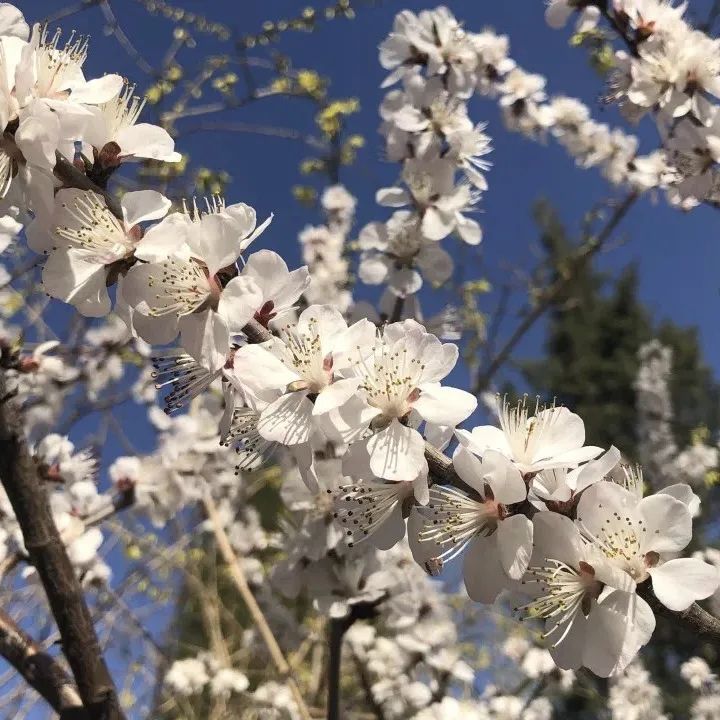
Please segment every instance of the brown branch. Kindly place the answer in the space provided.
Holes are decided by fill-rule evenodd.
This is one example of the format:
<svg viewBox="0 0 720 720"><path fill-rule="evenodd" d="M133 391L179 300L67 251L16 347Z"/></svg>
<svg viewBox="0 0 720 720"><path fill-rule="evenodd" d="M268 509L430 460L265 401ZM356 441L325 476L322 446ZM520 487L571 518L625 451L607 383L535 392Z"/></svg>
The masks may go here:
<svg viewBox="0 0 720 720"><path fill-rule="evenodd" d="M0 654L12 665L31 687L35 689L60 716L61 720L87 720L88 716L84 709L76 687L57 661L16 624L14 620L0 608Z"/></svg>
<svg viewBox="0 0 720 720"><path fill-rule="evenodd" d="M123 216L121 206L115 197L105 190L101 188L86 175L78 169L58 151L56 151L56 164L54 169L54 173L57 178L62 181L65 187L92 191L103 196L107 206L114 215L122 220Z"/></svg>
<svg viewBox="0 0 720 720"><path fill-rule="evenodd" d="M694 603L685 611L673 611L664 606L653 593L650 581L638 586L637 592L650 606L655 614L665 618L675 624L679 621L684 625L686 630L689 630L720 649L720 620L705 610L698 603Z"/></svg>
<svg viewBox="0 0 720 720"><path fill-rule="evenodd" d="M81 587L54 522L44 487L38 476L35 463L27 448L24 438L20 414L10 399L5 371L0 372L0 480L7 494L22 532L25 546L44 588L62 640L64 653L72 670L80 696L88 712L89 720L123 720L124 716L119 706L116 691L108 669L103 659L99 644Z"/></svg>
<svg viewBox="0 0 720 720"><path fill-rule="evenodd" d="M299 713L303 720L312 720L297 682L293 676L291 669L250 587L241 565L233 549L224 527L216 506L210 494L206 492L204 498L204 503L221 556L226 564L232 580L246 605L251 616L270 654L272 660L277 670L287 683L292 694Z"/></svg>
<svg viewBox="0 0 720 720"><path fill-rule="evenodd" d="M571 269L548 288L532 309L521 322L503 346L478 376L473 392L477 395L486 390L495 374L505 363L519 342L534 325L561 295L574 276L574 269L580 267L600 250L637 200L640 194L632 190L616 208L606 224L600 232L581 247L578 252L570 261Z"/></svg>

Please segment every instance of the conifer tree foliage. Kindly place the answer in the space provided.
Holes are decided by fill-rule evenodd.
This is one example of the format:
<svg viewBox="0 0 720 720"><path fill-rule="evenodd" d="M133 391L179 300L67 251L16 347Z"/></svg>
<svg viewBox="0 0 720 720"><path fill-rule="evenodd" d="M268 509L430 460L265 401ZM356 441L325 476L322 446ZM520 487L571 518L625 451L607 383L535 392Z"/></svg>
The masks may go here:
<svg viewBox="0 0 720 720"><path fill-rule="evenodd" d="M638 267L631 265L614 277L589 261L578 266L549 312L546 332L544 358L524 363L525 377L531 388L544 399L577 408L585 420L589 442L604 446L614 443L633 461L638 461L636 395L634 387L640 363L638 352L643 344L655 337L672 349L673 369L670 384L674 413L672 428L678 445L684 448L691 440L693 431L704 427L712 436L717 431L720 411L720 386L703 359L696 328L682 328L667 320L658 321L638 297ZM550 281L562 277L576 244L557 211L547 199L540 199L533 209Z"/></svg>

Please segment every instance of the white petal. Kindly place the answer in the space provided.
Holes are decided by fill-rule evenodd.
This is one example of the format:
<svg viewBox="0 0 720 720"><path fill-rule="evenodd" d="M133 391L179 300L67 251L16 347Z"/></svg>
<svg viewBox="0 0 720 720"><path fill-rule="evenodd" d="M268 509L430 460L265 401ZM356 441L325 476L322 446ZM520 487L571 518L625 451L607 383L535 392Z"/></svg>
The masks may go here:
<svg viewBox="0 0 720 720"><path fill-rule="evenodd" d="M240 333L263 303L263 294L252 277L238 276L229 281L221 293L218 305L218 314L223 317L231 333L235 334Z"/></svg>
<svg viewBox="0 0 720 720"><path fill-rule="evenodd" d="M170 200L157 191L151 190L144 190L140 191L128 192L123 195L121 202L124 218L127 227L131 227L141 222L159 219L165 216L172 204Z"/></svg>
<svg viewBox="0 0 720 720"><path fill-rule="evenodd" d="M551 0L545 11L545 19L548 25L554 29L560 29L564 27L570 15L574 12L574 8L569 4L568 0Z"/></svg>
<svg viewBox="0 0 720 720"><path fill-rule="evenodd" d="M406 191L400 188L394 187L379 189L376 194L376 201L379 205L387 207L401 207L408 204L410 199Z"/></svg>
<svg viewBox="0 0 720 720"><path fill-rule="evenodd" d="M193 224L184 213L172 213L164 218L160 223L149 228L141 240L137 244L135 252L136 257L147 262L161 262L185 247L187 234L191 232Z"/></svg>
<svg viewBox="0 0 720 720"><path fill-rule="evenodd" d="M500 592L508 586L510 582L500 563L498 545L494 536L475 538L464 556L463 571L465 586L470 598L478 602L486 604L492 604Z"/></svg>
<svg viewBox="0 0 720 720"><path fill-rule="evenodd" d="M307 442L310 438L313 429L312 420L313 405L302 392L286 393L262 411L258 424L258 431L264 439L277 442L281 444L291 446Z"/></svg>
<svg viewBox="0 0 720 720"><path fill-rule="evenodd" d="M462 430L455 431L459 441L464 446L477 455L481 455L488 449L496 450L509 457L513 454L504 432L499 428L490 425L476 427L470 432Z"/></svg>
<svg viewBox="0 0 720 720"><path fill-rule="evenodd" d="M541 411L537 416L537 426L542 428L541 442L538 442L536 453L531 461L536 462L572 451L582 447L585 440L585 430L583 420L565 407L554 407Z"/></svg>
<svg viewBox="0 0 720 720"><path fill-rule="evenodd" d="M117 97L123 87L124 81L122 76L110 74L100 78L94 79L73 88L71 94L71 98L73 102L90 104L95 105L109 102Z"/></svg>
<svg viewBox="0 0 720 720"><path fill-rule="evenodd" d="M479 458L462 446L458 446L453 455L453 466L456 472L463 482L477 491L484 499L486 480L482 463Z"/></svg>
<svg viewBox="0 0 720 720"><path fill-rule="evenodd" d="M417 411L424 420L440 425L455 426L470 416L477 406L477 398L470 393L459 389L432 384L424 384L421 389L420 396L413 404L413 408Z"/></svg>
<svg viewBox="0 0 720 720"><path fill-rule="evenodd" d="M495 500L504 504L511 504L525 500L527 496L527 487L520 472L516 466L501 453L489 449L484 452L482 463L487 481L492 489Z"/></svg>
<svg viewBox="0 0 720 720"><path fill-rule="evenodd" d="M596 482L600 481L613 470L620 461L621 455L618 449L612 446L609 450L597 459L588 463L579 470L580 471L572 476L577 479L569 486L576 492L580 492Z"/></svg>
<svg viewBox="0 0 720 720"><path fill-rule="evenodd" d="M199 228L196 222L195 227L188 240L188 244L192 247L197 256L204 261L208 268L208 272L213 275L221 269L229 266L235 262L241 253L242 237L238 235L237 223L225 213L212 213L202 216Z"/></svg>
<svg viewBox="0 0 720 720"><path fill-rule="evenodd" d="M523 515L518 514L501 521L496 532L501 564L509 577L518 581L523 575L528 567L532 551L533 535L533 523Z"/></svg>
<svg viewBox="0 0 720 720"><path fill-rule="evenodd" d="M608 677L616 666L620 657L628 635L630 631L630 606L635 596L631 594L615 591L603 602L594 604L588 617L585 648L583 654L583 664L595 674L601 677Z"/></svg>
<svg viewBox="0 0 720 720"><path fill-rule="evenodd" d="M437 241L444 239L455 227L456 223L453 216L442 213L432 206L425 211L421 225L421 231L428 240Z"/></svg>
<svg viewBox="0 0 720 720"><path fill-rule="evenodd" d="M4 2L0 4L0 36L11 36L24 40L28 40L30 30L27 22L26 22L22 13L19 9L10 3Z"/></svg>
<svg viewBox="0 0 720 720"><path fill-rule="evenodd" d="M690 486L684 483L678 483L666 487L658 491L661 494L668 494L686 505L692 517L695 517L699 514L701 502L699 497L694 493Z"/></svg>
<svg viewBox="0 0 720 720"><path fill-rule="evenodd" d="M103 265L86 261L81 253L73 250L68 251L56 250L50 254L43 269L43 285L48 294L74 305L80 313L88 317L99 317L107 314L110 310L110 300L106 286L107 271Z"/></svg>
<svg viewBox="0 0 720 720"><path fill-rule="evenodd" d="M299 378L298 374L291 370L278 358L265 347L255 344L242 346L234 355L233 368L228 372L229 379L240 387L247 386L254 394L265 389L284 389Z"/></svg>
<svg viewBox="0 0 720 720"><path fill-rule="evenodd" d="M351 450L366 432L372 419L380 414L380 410L370 405L362 398L356 395L350 398L343 406L326 414L318 416L318 420L323 430L329 438L333 439L340 443L351 444Z"/></svg>
<svg viewBox="0 0 720 720"><path fill-rule="evenodd" d="M582 612L576 612L568 622L562 624L553 630L549 630L547 639L551 644L549 651L554 661L559 668L566 670L578 670L583 664L583 654L586 644L586 636L588 621ZM551 620L550 627L554 625Z"/></svg>
<svg viewBox="0 0 720 720"><path fill-rule="evenodd" d="M413 493L417 503L424 506L428 504L429 500L428 472L425 468L413 482Z"/></svg>
<svg viewBox="0 0 720 720"><path fill-rule="evenodd" d="M356 393L363 378L355 377L354 378L342 379L336 381L327 386L318 394L314 405L313 414L317 415L325 413L342 406Z"/></svg>
<svg viewBox="0 0 720 720"><path fill-rule="evenodd" d="M372 436L368 441L368 450L370 454L370 466L374 474L378 477L390 480L413 480L422 469L424 461L424 452L425 444L423 439L417 431L403 425L398 421L394 419L387 428Z"/></svg>
<svg viewBox="0 0 720 720"><path fill-rule="evenodd" d="M454 266L452 258L439 244L433 242L423 246L416 258L416 263L422 270L425 277L434 284L441 284L447 281L452 274Z"/></svg>
<svg viewBox="0 0 720 720"><path fill-rule="evenodd" d="M404 520L402 516L402 507L400 502L398 502L388 516L372 534L368 540L376 547L381 550L388 550L397 544L404 537L406 528Z"/></svg>
<svg viewBox="0 0 720 720"><path fill-rule="evenodd" d="M207 310L200 313L195 313L181 317L178 322L181 335L181 343L188 353L207 369L213 371L223 367L229 354L230 344L230 335L226 324L221 316L212 310Z"/></svg>
<svg viewBox="0 0 720 720"><path fill-rule="evenodd" d="M457 220L457 231L463 241L470 245L478 245L482 239L482 230L479 224L475 221L460 214Z"/></svg>
<svg viewBox="0 0 720 720"><path fill-rule="evenodd" d="M174 141L164 128L146 123L140 123L133 126L122 128L115 139L121 150L120 157L130 157L157 160L167 162L179 162L183 157L175 151Z"/></svg>
<svg viewBox="0 0 720 720"><path fill-rule="evenodd" d="M545 559L550 558L564 562L572 567L577 567L579 562L582 558L582 540L578 529L574 522L569 518L554 512L537 512L533 518L534 529L533 534L533 540L539 563L543 563Z"/></svg>
<svg viewBox="0 0 720 720"><path fill-rule="evenodd" d="M654 551L660 553L680 551L685 548L692 538L692 518L689 510L686 505L667 494L658 494L641 499L637 508L645 523L644 528L646 530L642 547L644 552Z"/></svg>
<svg viewBox="0 0 720 720"><path fill-rule="evenodd" d="M653 590L658 600L671 610L676 611L686 610L694 601L707 598L717 590L720 579L717 568L696 558L679 558L668 561L657 567L650 570L652 581Z"/></svg>

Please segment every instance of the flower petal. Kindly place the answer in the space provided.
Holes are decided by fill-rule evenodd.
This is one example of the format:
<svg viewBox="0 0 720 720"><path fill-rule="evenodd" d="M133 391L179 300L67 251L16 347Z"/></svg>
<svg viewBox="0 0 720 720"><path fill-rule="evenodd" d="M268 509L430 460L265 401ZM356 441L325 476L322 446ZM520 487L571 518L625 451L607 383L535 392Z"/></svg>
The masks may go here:
<svg viewBox="0 0 720 720"><path fill-rule="evenodd" d="M125 222L128 228L142 222L159 219L165 216L172 204L170 200L157 191L151 190L143 190L124 193L122 197L121 205Z"/></svg>
<svg viewBox="0 0 720 720"><path fill-rule="evenodd" d="M510 578L518 580L522 577L528 567L532 551L533 535L533 524L525 515L518 514L501 521L496 531L500 560L504 570Z"/></svg>
<svg viewBox="0 0 720 720"><path fill-rule="evenodd" d="M374 474L378 477L390 480L413 480L422 469L424 461L424 452L425 444L421 435L414 429L404 426L394 418L388 427L372 436L368 441L368 450L370 454L370 467Z"/></svg>
<svg viewBox="0 0 720 720"><path fill-rule="evenodd" d="M498 545L494 536L485 537L481 536L473 540L464 557L463 568L464 583L469 596L473 600L486 604L492 604L502 590L509 586L510 582L501 564L500 559Z"/></svg>
<svg viewBox="0 0 720 720"><path fill-rule="evenodd" d="M667 494L657 494L642 499L638 505L638 512L644 520L644 526L645 534L642 548L644 552L654 551L660 553L680 551L685 548L692 538L692 518L688 507L683 503Z"/></svg>
<svg viewBox="0 0 720 720"><path fill-rule="evenodd" d="M420 397L413 403L413 407L424 420L440 425L455 426L470 416L477 406L477 398L470 393L456 388L448 387L443 387L438 384L424 384L421 388Z"/></svg>
<svg viewBox="0 0 720 720"><path fill-rule="evenodd" d="M303 392L295 392L285 394L269 405L262 412L258 421L258 431L264 439L289 446L297 445L309 441L313 429L312 418L313 405Z"/></svg>
<svg viewBox="0 0 720 720"><path fill-rule="evenodd" d="M694 601L707 598L717 590L720 580L717 568L696 558L679 558L668 561L657 567L650 570L652 581L653 590L658 600L671 610L676 611L686 610Z"/></svg>

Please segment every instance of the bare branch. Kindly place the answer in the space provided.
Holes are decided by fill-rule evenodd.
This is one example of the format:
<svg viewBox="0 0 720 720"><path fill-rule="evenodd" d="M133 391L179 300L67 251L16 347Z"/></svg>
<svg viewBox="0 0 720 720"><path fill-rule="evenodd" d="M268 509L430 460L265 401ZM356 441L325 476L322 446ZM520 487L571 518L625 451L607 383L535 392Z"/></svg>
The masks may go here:
<svg viewBox="0 0 720 720"><path fill-rule="evenodd" d="M124 716L119 706L114 684L103 658L83 592L53 519L45 490L24 439L20 414L8 397L6 371L0 372L0 420L0 477L22 531L25 546L44 588L63 643L63 650L74 675L80 695L91 720L122 720Z"/></svg>
<svg viewBox="0 0 720 720"><path fill-rule="evenodd" d="M303 720L311 720L311 716L303 698L298 685L292 674L291 669L260 607L251 590L241 565L234 551L224 528L216 506L210 495L206 493L204 499L204 503L216 540L220 553L228 567L231 578L247 607L266 645L277 670L286 681L291 691L299 712Z"/></svg>
<svg viewBox="0 0 720 720"><path fill-rule="evenodd" d="M543 293L537 303L521 322L503 346L478 376L473 390L476 395L487 389L496 372L504 365L519 342L560 296L574 276L574 269L581 266L585 263L601 249L633 205L637 201L639 194L633 191L617 206L606 224L600 232L581 247L576 255L569 261L571 268L569 272L561 277Z"/></svg>
<svg viewBox="0 0 720 720"><path fill-rule="evenodd" d="M62 720L87 720L88 716L82 705L77 689L58 662L16 624L4 610L0 609L0 653L47 702L60 716Z"/></svg>

